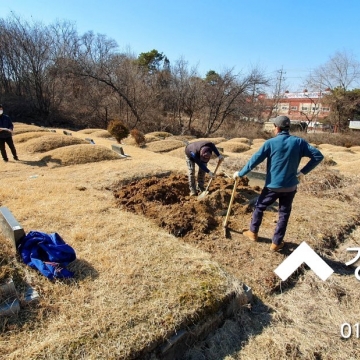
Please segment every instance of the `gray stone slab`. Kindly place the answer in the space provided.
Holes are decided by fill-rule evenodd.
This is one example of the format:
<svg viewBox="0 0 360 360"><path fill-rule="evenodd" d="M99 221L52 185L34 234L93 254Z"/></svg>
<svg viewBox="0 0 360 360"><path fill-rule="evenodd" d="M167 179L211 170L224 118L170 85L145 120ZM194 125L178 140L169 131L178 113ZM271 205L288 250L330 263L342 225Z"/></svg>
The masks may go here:
<svg viewBox="0 0 360 360"><path fill-rule="evenodd" d="M129 157L129 155L125 154L122 147L118 145L114 144L112 144L112 150L119 154L122 157Z"/></svg>
<svg viewBox="0 0 360 360"><path fill-rule="evenodd" d="M92 144L95 144L95 141L94 143L93 139L89 138L85 138L85 140Z"/></svg>
<svg viewBox="0 0 360 360"><path fill-rule="evenodd" d="M25 232L21 225L20 224L15 218L11 212L7 207L0 207L0 226L3 232L6 237L12 240L15 247L16 248L19 241L24 235L25 237Z"/></svg>
<svg viewBox="0 0 360 360"><path fill-rule="evenodd" d="M12 299L9 299L3 303L0 303L0 316L13 316L18 314L20 310L20 304L18 299L16 298Z"/></svg>
<svg viewBox="0 0 360 360"><path fill-rule="evenodd" d="M112 150L120 154L121 155L125 155L122 147L118 145L114 145L113 143L112 148Z"/></svg>
<svg viewBox="0 0 360 360"><path fill-rule="evenodd" d="M17 297L17 293L12 279L6 283L0 286L0 316L12 316L17 314L20 310L20 305L19 301Z"/></svg>

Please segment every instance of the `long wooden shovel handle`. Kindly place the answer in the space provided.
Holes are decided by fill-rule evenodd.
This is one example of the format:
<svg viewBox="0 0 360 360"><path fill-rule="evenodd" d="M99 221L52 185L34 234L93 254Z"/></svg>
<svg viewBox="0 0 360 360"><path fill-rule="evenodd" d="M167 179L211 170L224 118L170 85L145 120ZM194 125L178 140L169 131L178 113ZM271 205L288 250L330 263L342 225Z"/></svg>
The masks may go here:
<svg viewBox="0 0 360 360"><path fill-rule="evenodd" d="M228 222L228 219L230 214L233 201L235 196L237 185L238 180L236 178L232 192L231 198L230 201L227 212L226 217L224 221L224 222L223 226L226 227Z"/></svg>

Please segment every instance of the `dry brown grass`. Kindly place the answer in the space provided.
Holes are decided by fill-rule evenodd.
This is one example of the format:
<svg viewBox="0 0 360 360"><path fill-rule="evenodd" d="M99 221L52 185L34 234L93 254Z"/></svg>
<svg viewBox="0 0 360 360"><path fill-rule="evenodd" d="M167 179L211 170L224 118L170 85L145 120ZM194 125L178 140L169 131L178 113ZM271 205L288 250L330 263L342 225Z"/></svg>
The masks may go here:
<svg viewBox="0 0 360 360"><path fill-rule="evenodd" d="M50 131L44 128L41 128L35 125L31 125L22 123L15 123L14 126L14 135L30 132L36 131L37 132L48 132Z"/></svg>
<svg viewBox="0 0 360 360"><path fill-rule="evenodd" d="M99 138L107 138L109 139L114 137L106 130L98 130L90 134L93 136Z"/></svg>
<svg viewBox="0 0 360 360"><path fill-rule="evenodd" d="M29 153L46 152L55 149L72 145L83 144L88 144L86 141L72 136L53 134L47 134L40 137L34 137L28 140L24 145L25 151Z"/></svg>
<svg viewBox="0 0 360 360"><path fill-rule="evenodd" d="M242 281L252 287L255 297L252 306L241 311L205 340L189 349L185 359L359 359L360 353L356 336L344 341L340 337L340 327L343 322L359 323L358 290L359 283L344 262L353 258L345 251L349 247L360 246L359 182L357 177L360 161L357 150L345 151L325 146L320 150L338 164L330 167L322 165L309 174L299 188L286 237L293 247L305 240L319 251L336 271L327 282L323 282L305 267L293 276L290 285L278 281L278 292L264 294L258 282L289 254L269 254L267 241L271 237L277 215L273 210L266 213L261 236L263 240L256 244L249 244L240 233L234 232L232 239L212 241L212 247L205 251L200 244L193 246L164 232L148 219L122 210L115 206L112 189L119 184L145 177L179 172L185 174L184 146L162 154L125 144L121 145L130 158L120 159L111 150L112 140L95 136L90 132L73 132L72 138L84 139L89 133L97 145L55 142L54 138L61 139L63 135L34 136L32 128L28 138L13 136L20 156L20 162L9 161L1 167L0 205L8 207L27 231L58 232L76 251L78 259L69 267L78 275L71 281L49 281L35 271L16 261L13 250L8 241L0 233L0 280L12 275L21 299L26 281L38 290L40 298L39 306L22 304L21 314L17 320L0 318L0 359L130 359L141 349L167 337L183 324L196 322ZM263 142L257 139L246 153L225 152L226 158L222 168L228 171L238 170ZM247 225L251 215L250 211L231 226ZM243 257L236 256L236 250L244 247ZM39 150L27 152L28 145ZM258 271L250 271L256 263Z"/></svg>
<svg viewBox="0 0 360 360"><path fill-rule="evenodd" d="M99 145L88 145L83 144L79 145L70 145L52 150L45 153L40 159L42 161L49 165L59 166L63 166L83 164L96 162L110 160L118 160L122 159L119 154L103 146Z"/></svg>
<svg viewBox="0 0 360 360"><path fill-rule="evenodd" d="M105 129L100 129L92 128L90 129L84 129L77 131L77 134L84 134L86 135L96 133L103 132L104 130Z"/></svg>
<svg viewBox="0 0 360 360"><path fill-rule="evenodd" d="M0 170L3 185L0 189L1 206L7 206L22 225L26 231L37 230L49 233L57 232L76 250L77 259L69 268L77 273L75 280L51 282L38 273L15 260L13 251L9 253L9 241L1 236L1 274L4 278L10 275L16 280L20 298L25 280L38 290L41 298L38 306L26 306L22 303L21 317L9 321L0 317L1 338L0 345L0 357L9 359L30 358L64 359L87 358L131 358L139 351L167 338L179 327L195 322L207 312L215 310L237 282L204 252L189 246L165 232L161 231L150 221L117 208L111 190L115 183L186 168L183 161L163 161L163 156L149 151L125 146L125 152L132 154L129 158L119 160L118 155L110 150L111 141L107 143L107 147L87 144L73 145L57 142L58 148L45 152L55 144L53 139L61 136L41 137L42 147L35 147L42 157L33 152L24 152L25 144L40 139L32 139L24 143L22 148L18 143L19 162L10 161ZM53 160L56 166L49 166ZM105 141L96 139L96 143ZM68 136L66 140L75 138Z"/></svg>
<svg viewBox="0 0 360 360"><path fill-rule="evenodd" d="M30 131L29 132L25 132L18 134L14 134L13 137L14 142L19 144L27 141L31 139L39 138L40 137L45 136L49 136L53 135L54 136L58 136L58 134L52 132Z"/></svg>
<svg viewBox="0 0 360 360"><path fill-rule="evenodd" d="M169 151L177 149L181 147L183 148L184 147L184 143L182 141L178 140L162 140L164 141L159 141L148 143L145 148L150 151L161 153L164 152L169 152Z"/></svg>
<svg viewBox="0 0 360 360"><path fill-rule="evenodd" d="M219 143L227 140L223 137L215 137L211 138L199 138L191 140L188 142L201 141L205 140L208 141L213 142L215 144L219 144Z"/></svg>
<svg viewBox="0 0 360 360"><path fill-rule="evenodd" d="M174 135L168 132L162 131L158 131L154 132L151 132L146 135L151 136L158 138L160 140L164 140L164 139L172 136Z"/></svg>
<svg viewBox="0 0 360 360"><path fill-rule="evenodd" d="M234 142L238 142L243 143L250 145L251 143L251 142L248 138L244 138L243 137L239 138L230 138L232 139L228 141Z"/></svg>
<svg viewBox="0 0 360 360"><path fill-rule="evenodd" d="M229 140L230 141L221 142L217 144L220 147L224 149L224 152L239 153L241 153L250 150L251 146L243 142L241 142Z"/></svg>

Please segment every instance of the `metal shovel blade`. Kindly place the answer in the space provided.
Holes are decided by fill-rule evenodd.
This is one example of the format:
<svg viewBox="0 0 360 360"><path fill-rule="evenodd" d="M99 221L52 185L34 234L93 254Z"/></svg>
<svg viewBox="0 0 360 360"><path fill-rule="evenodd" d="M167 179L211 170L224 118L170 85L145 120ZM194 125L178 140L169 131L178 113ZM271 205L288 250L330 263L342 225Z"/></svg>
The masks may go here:
<svg viewBox="0 0 360 360"><path fill-rule="evenodd" d="M213 178L212 177L209 181L209 182L205 190L199 195L197 199L200 200L206 197L209 192L208 190L212 182ZM220 159L217 163L216 167L214 171L214 173L215 175L221 163Z"/></svg>
<svg viewBox="0 0 360 360"><path fill-rule="evenodd" d="M200 200L206 197L209 192L209 191L206 190L204 191L199 195L198 196L198 200Z"/></svg>

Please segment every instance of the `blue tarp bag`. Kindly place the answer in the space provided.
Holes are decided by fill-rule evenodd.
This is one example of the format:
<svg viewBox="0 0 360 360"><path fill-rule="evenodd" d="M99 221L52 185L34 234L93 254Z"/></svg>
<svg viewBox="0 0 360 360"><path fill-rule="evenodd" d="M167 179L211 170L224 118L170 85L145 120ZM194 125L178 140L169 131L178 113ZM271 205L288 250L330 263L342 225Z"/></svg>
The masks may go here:
<svg viewBox="0 0 360 360"><path fill-rule="evenodd" d="M76 259L76 255L74 249L63 241L60 235L56 233L48 234L37 231L31 231L19 241L18 250L19 254L24 262L24 263L37 270L49 279L58 278L66 278L73 277L74 273L66 269L67 265Z"/></svg>

